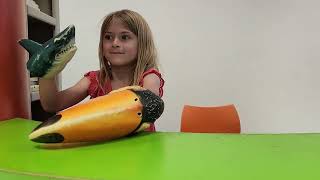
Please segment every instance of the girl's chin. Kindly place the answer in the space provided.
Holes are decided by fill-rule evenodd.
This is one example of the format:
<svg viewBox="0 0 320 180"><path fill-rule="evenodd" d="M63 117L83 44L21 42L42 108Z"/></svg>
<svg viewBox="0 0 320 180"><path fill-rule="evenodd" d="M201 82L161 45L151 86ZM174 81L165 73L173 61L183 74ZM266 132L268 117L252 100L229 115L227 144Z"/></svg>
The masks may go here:
<svg viewBox="0 0 320 180"><path fill-rule="evenodd" d="M112 60L111 62L110 60L111 66L132 66L136 64L136 61L130 61L116 60Z"/></svg>
<svg viewBox="0 0 320 180"><path fill-rule="evenodd" d="M116 64L112 64L110 65L114 68L121 68L124 67L122 68L126 67L129 68L130 67L134 68L135 66L135 64L129 63L114 63Z"/></svg>

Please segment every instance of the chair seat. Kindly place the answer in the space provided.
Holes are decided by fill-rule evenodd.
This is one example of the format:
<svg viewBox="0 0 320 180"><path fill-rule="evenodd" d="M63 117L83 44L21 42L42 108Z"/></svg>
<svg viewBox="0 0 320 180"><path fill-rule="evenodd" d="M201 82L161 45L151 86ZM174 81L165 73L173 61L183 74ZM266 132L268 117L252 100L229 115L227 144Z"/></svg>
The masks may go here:
<svg viewBox="0 0 320 180"><path fill-rule="evenodd" d="M185 105L183 109L181 121L181 132L204 133L240 133L241 129L240 124L240 120L236 109L234 105L229 105L213 107L201 107L197 106Z"/></svg>

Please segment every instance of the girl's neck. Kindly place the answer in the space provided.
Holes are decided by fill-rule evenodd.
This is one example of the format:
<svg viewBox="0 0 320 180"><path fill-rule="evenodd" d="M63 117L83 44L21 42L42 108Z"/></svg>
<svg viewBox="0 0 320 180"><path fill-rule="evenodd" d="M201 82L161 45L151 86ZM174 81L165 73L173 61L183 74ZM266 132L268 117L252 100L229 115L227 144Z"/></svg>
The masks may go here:
<svg viewBox="0 0 320 180"><path fill-rule="evenodd" d="M125 66L115 67L113 66L111 71L113 79L113 81L123 84L125 86L130 85L133 79L133 73L135 69L135 67L131 65L132 66Z"/></svg>

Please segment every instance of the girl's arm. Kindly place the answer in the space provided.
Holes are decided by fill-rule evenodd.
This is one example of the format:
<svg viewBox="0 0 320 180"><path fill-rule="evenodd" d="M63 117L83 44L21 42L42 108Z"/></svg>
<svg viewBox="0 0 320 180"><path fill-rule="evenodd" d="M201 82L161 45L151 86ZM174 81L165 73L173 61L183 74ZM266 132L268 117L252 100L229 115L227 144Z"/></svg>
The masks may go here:
<svg viewBox="0 0 320 180"><path fill-rule="evenodd" d="M81 101L82 100L88 95L87 91L90 84L90 80L88 78L84 77L80 80L80 81L73 86L65 90L59 92L56 83L55 79L46 79L40 78L39 81L40 95L40 99L43 109L48 112L57 112L74 105Z"/></svg>
<svg viewBox="0 0 320 180"><path fill-rule="evenodd" d="M150 90L151 91L157 95L160 96L160 92L159 91L161 84L161 82L159 78L156 74L153 73L151 74L146 75L143 79L143 87Z"/></svg>

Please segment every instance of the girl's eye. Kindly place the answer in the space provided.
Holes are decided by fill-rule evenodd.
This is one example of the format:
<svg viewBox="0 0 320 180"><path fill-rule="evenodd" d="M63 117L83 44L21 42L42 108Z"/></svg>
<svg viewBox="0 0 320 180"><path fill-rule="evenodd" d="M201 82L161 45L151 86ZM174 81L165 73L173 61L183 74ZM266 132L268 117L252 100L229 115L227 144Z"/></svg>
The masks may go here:
<svg viewBox="0 0 320 180"><path fill-rule="evenodd" d="M112 39L112 36L110 35L105 35L105 39L110 40Z"/></svg>
<svg viewBox="0 0 320 180"><path fill-rule="evenodd" d="M121 38L123 40L128 40L130 37L127 35L122 35Z"/></svg>

